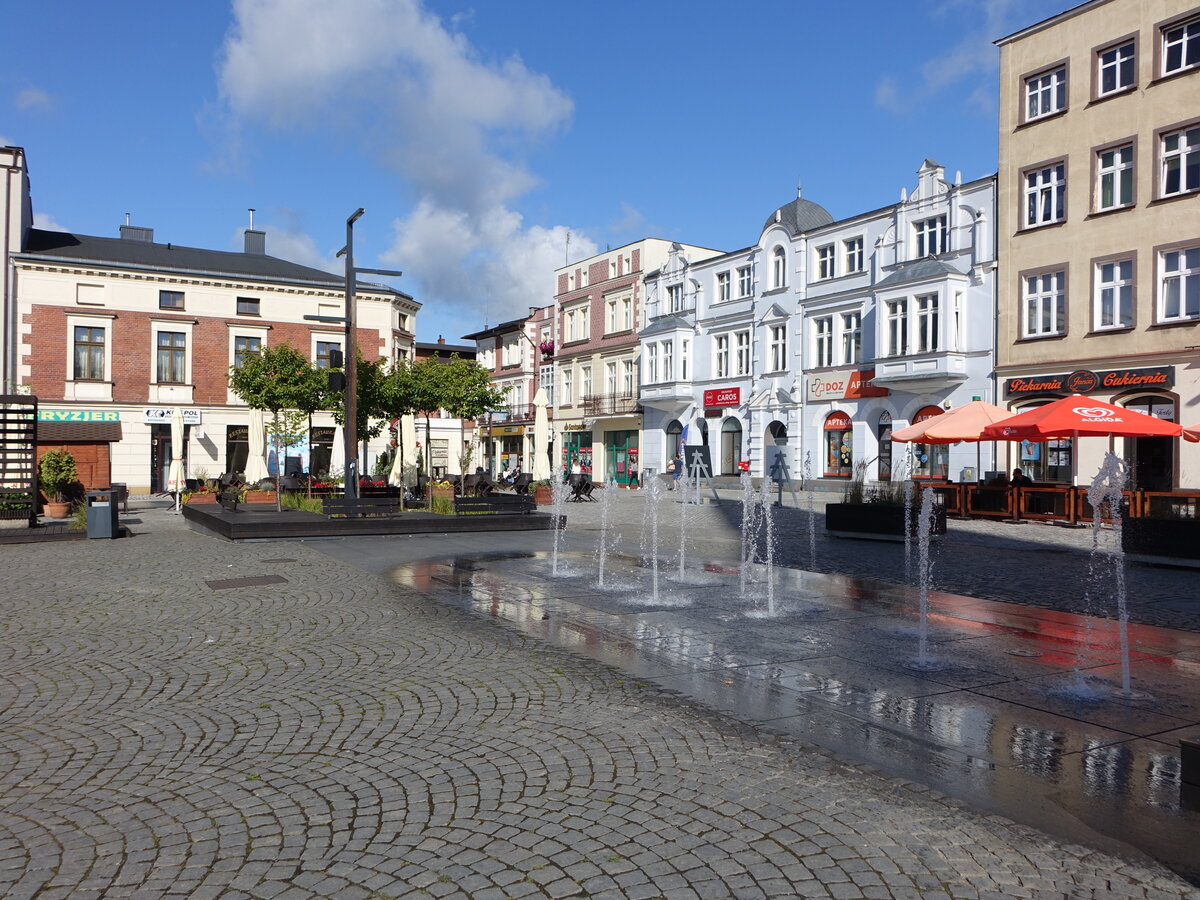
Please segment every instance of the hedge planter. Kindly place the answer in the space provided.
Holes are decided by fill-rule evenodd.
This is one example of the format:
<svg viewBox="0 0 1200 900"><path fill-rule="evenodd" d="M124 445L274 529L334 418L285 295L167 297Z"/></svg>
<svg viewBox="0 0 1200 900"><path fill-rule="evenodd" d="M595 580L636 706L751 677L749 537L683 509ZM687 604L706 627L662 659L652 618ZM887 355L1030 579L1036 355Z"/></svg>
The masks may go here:
<svg viewBox="0 0 1200 900"><path fill-rule="evenodd" d="M190 495L185 502L189 505L216 504L218 495L215 493L210 493L206 492L202 493L197 492Z"/></svg>
<svg viewBox="0 0 1200 900"><path fill-rule="evenodd" d="M243 498L243 503L276 503L276 493L273 491L251 490L247 490Z"/></svg>
<svg viewBox="0 0 1200 900"><path fill-rule="evenodd" d="M903 541L905 536L904 517L905 508L901 505L873 503L856 504L846 503L826 503L826 531L834 536L851 538L894 541ZM930 535L936 537L946 534L946 515L944 507L936 506L933 511ZM915 538L919 532L920 504L914 504L911 510L911 534Z"/></svg>
<svg viewBox="0 0 1200 900"><path fill-rule="evenodd" d="M1175 519L1128 518L1123 521L1122 534L1122 546L1127 558L1133 561L1192 567L1200 567L1200 519L1179 518Z"/></svg>

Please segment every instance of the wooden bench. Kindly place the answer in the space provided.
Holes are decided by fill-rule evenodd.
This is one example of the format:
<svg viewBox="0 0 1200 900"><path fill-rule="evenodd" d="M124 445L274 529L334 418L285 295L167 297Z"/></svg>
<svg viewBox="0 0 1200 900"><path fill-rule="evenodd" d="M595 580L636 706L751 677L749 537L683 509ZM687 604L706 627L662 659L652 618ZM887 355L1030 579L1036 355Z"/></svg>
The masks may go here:
<svg viewBox="0 0 1200 900"><path fill-rule="evenodd" d="M240 500L241 494L240 490L229 488L219 492L217 496L217 503L224 509L231 512L236 512Z"/></svg>
<svg viewBox="0 0 1200 900"><path fill-rule="evenodd" d="M456 497L454 501L455 515L462 515L530 514L536 510L536 503L530 495L491 494L484 496L474 497L466 496Z"/></svg>
<svg viewBox="0 0 1200 900"><path fill-rule="evenodd" d="M384 496L357 497L356 498L332 497L323 500L323 511L326 516L354 517L379 516L388 516L400 514L400 498Z"/></svg>

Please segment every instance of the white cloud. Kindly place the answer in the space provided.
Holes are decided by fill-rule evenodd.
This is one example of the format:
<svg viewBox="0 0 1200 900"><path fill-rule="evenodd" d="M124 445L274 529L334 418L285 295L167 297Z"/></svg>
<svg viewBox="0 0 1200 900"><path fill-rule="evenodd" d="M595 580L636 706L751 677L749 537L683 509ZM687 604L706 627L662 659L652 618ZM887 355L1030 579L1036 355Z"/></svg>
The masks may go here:
<svg viewBox="0 0 1200 900"><path fill-rule="evenodd" d="M874 96L875 106L900 115L904 110L904 106L900 98L900 89L896 78L891 75L884 75L877 83Z"/></svg>
<svg viewBox="0 0 1200 900"><path fill-rule="evenodd" d="M543 75L530 71L519 58L485 61L465 37L424 8L418 0L234 0L234 22L218 66L221 98L235 122L263 123L281 130L335 131L342 124L410 184L418 201L411 214L396 222L396 241L384 258L421 282L421 299L477 308L483 291L490 291L493 315L522 312L529 305L548 302L552 268L561 263L566 227L529 227L512 207L538 182L515 154L567 124L573 103ZM508 276L504 282L479 279L492 274ZM572 237L572 248L583 246L579 237Z"/></svg>
<svg viewBox="0 0 1200 900"><path fill-rule="evenodd" d="M34 227L41 230L61 232L67 232L70 230L58 224L50 215L44 213L34 212L33 223Z"/></svg>
<svg viewBox="0 0 1200 900"><path fill-rule="evenodd" d="M33 109L50 109L53 105L50 95L38 87L29 87L18 91L14 99L14 103L17 108L23 111Z"/></svg>

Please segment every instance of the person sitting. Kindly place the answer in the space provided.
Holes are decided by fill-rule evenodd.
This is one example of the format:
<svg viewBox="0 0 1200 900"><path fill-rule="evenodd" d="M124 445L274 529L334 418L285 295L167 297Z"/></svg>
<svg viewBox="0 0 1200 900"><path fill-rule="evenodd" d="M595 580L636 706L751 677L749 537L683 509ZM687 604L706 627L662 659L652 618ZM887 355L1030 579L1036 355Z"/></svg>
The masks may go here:
<svg viewBox="0 0 1200 900"><path fill-rule="evenodd" d="M510 482L513 474L511 469L508 463L506 463L498 478L499 483L506 484Z"/></svg>
<svg viewBox="0 0 1200 900"><path fill-rule="evenodd" d="M1026 487L1031 486L1033 482L1023 472L1021 468L1015 468L1010 479L1010 486L1015 487Z"/></svg>

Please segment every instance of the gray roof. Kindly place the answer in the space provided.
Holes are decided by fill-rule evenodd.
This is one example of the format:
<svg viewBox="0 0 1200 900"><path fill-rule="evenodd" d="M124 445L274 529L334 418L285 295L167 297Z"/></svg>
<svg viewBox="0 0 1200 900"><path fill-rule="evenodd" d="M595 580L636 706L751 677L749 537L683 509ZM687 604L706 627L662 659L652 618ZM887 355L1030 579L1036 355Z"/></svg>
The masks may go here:
<svg viewBox="0 0 1200 900"><path fill-rule="evenodd" d="M821 206L803 198L798 198L778 209L779 223L786 227L791 235L795 236L833 222L834 220L830 213ZM774 211L764 224L762 232L776 224L776 215Z"/></svg>
<svg viewBox="0 0 1200 900"><path fill-rule="evenodd" d="M694 318L691 311L684 311L667 314L654 318L638 333L639 337L645 337L682 328L694 328Z"/></svg>
<svg viewBox="0 0 1200 900"><path fill-rule="evenodd" d="M941 277L947 274L962 275L964 274L952 265L942 260L934 258L927 258L902 264L877 283L874 287L878 288L915 281Z"/></svg>
<svg viewBox="0 0 1200 900"><path fill-rule="evenodd" d="M343 288L345 277L263 254L201 249L147 241L90 236L30 228L21 257L97 263L122 268L252 278L265 281L298 282ZM393 288L359 281L356 285L361 289L394 294L412 300L410 296Z"/></svg>

